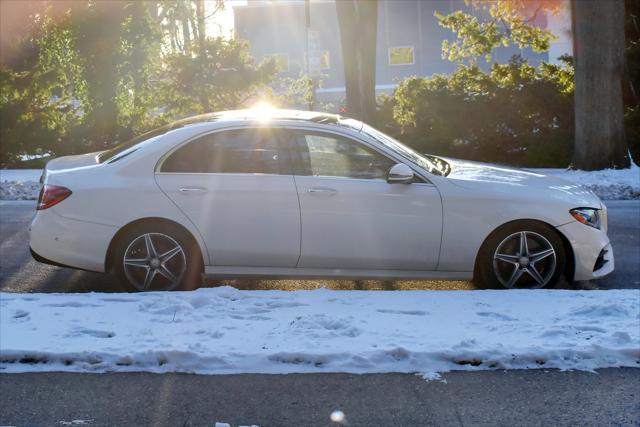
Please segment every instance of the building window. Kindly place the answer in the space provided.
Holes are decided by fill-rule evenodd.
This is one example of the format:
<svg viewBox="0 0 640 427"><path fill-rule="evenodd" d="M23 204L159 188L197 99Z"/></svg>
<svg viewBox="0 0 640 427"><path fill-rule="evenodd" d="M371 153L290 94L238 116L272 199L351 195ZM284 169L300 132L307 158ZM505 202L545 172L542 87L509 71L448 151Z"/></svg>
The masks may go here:
<svg viewBox="0 0 640 427"><path fill-rule="evenodd" d="M415 63L414 58L414 46L398 46L396 47L389 47L389 65L411 65Z"/></svg>
<svg viewBox="0 0 640 427"><path fill-rule="evenodd" d="M289 58L288 54L284 53L278 53L266 55L265 59L273 59L275 62L277 72L289 72Z"/></svg>
<svg viewBox="0 0 640 427"><path fill-rule="evenodd" d="M323 70L327 70L331 68L330 63L330 52L328 51L321 51L320 54L320 69Z"/></svg>

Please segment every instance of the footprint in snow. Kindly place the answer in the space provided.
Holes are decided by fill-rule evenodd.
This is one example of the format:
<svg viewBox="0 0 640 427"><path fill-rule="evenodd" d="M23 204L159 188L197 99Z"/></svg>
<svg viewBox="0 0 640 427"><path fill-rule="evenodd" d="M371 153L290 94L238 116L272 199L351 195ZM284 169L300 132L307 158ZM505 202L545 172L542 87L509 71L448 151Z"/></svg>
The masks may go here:
<svg viewBox="0 0 640 427"><path fill-rule="evenodd" d="M97 338L111 338L116 335L114 332L110 331L97 330L91 329L79 328L75 328L66 336L72 337L76 337L85 335L91 336Z"/></svg>
<svg viewBox="0 0 640 427"><path fill-rule="evenodd" d="M476 315L484 317L492 318L497 320L508 321L516 321L517 319L509 316L493 312L477 312Z"/></svg>
<svg viewBox="0 0 640 427"><path fill-rule="evenodd" d="M428 314L427 312L419 310L405 310L383 309L377 309L376 311L381 313L390 314L414 315L419 316L424 316Z"/></svg>
<svg viewBox="0 0 640 427"><path fill-rule="evenodd" d="M29 316L29 312L21 310L16 310L13 315L12 317L15 319L21 319L25 318Z"/></svg>

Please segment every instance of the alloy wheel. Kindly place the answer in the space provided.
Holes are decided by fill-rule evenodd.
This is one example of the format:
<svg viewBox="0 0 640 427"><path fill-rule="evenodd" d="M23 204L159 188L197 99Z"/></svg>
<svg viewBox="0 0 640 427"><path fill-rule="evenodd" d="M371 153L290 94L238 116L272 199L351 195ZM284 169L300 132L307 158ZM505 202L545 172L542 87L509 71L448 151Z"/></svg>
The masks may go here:
<svg viewBox="0 0 640 427"><path fill-rule="evenodd" d="M187 264L184 250L176 240L171 237L161 233L146 233L134 239L125 250L123 261L124 273L131 284L140 291L161 290L171 290L177 287L185 273Z"/></svg>
<svg viewBox="0 0 640 427"><path fill-rule="evenodd" d="M554 275L556 268L556 253L552 244L543 235L530 231L522 231L511 234L498 245L493 257L493 266L495 275L501 284L506 288L541 288L547 285Z"/></svg>

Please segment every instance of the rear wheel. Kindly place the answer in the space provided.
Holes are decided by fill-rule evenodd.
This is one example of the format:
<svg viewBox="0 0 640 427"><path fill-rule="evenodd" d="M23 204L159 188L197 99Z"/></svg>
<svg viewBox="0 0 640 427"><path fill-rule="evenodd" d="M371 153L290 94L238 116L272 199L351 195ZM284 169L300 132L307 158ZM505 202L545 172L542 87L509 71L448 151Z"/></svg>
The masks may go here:
<svg viewBox="0 0 640 427"><path fill-rule="evenodd" d="M126 231L119 239L116 245L112 262L116 276L133 291L154 291L187 290L194 289L200 285L202 269L202 259L196 242L179 227L169 223L160 223L142 225Z"/></svg>
<svg viewBox="0 0 640 427"><path fill-rule="evenodd" d="M555 286L564 270L565 260L565 255L562 241L553 228L542 223L518 221L508 225L494 232L486 241L481 248L476 269L475 281L482 287L489 288L507 288L532 289Z"/></svg>

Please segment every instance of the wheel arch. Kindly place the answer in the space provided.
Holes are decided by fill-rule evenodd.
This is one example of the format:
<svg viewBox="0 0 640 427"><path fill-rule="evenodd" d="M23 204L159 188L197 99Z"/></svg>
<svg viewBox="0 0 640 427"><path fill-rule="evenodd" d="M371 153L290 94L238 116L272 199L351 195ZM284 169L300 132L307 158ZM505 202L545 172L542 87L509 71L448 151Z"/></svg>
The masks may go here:
<svg viewBox="0 0 640 427"><path fill-rule="evenodd" d="M494 228L483 240L476 254L474 264L474 270L473 272L474 278L478 276L479 261L480 255L489 239L504 228L511 226L518 223L526 224L535 223L543 225L547 227L555 233L562 241L565 258L565 265L563 275L568 282L572 283L575 270L575 258L572 246L567 238L558 228L547 222L536 219L518 219L516 220L508 221Z"/></svg>
<svg viewBox="0 0 640 427"><path fill-rule="evenodd" d="M117 231L111 240L108 247L105 258L105 271L110 272L113 267L113 260L116 244L122 236L130 230L142 225L155 224L170 224L182 230L188 238L192 240L198 250L202 266L205 266L203 251L203 249L195 236L187 228L175 221L166 218L158 217L146 217L134 220L126 224Z"/></svg>

